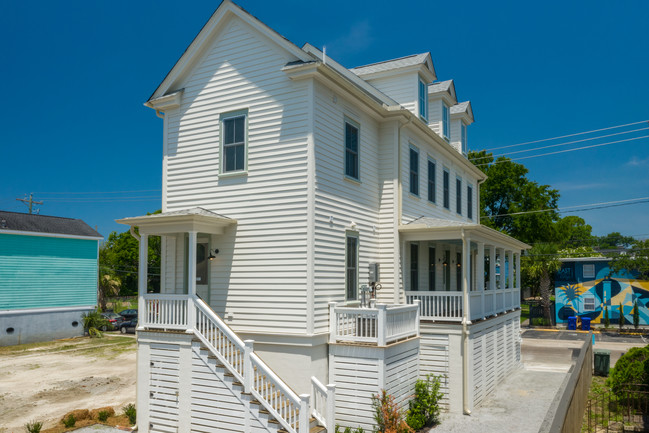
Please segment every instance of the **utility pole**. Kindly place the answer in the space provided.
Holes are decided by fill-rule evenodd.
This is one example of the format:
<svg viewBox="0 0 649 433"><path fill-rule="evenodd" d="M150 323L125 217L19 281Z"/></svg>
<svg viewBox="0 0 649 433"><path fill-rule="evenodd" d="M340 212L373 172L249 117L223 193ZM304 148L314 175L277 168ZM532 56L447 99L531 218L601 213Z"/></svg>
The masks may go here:
<svg viewBox="0 0 649 433"><path fill-rule="evenodd" d="M33 198L33 193L30 193L29 198L28 200L27 198L21 199L16 199L17 201L21 201L27 204L29 210L29 214L32 214L32 210L33 204L41 204L42 206L43 202L41 201L34 201Z"/></svg>

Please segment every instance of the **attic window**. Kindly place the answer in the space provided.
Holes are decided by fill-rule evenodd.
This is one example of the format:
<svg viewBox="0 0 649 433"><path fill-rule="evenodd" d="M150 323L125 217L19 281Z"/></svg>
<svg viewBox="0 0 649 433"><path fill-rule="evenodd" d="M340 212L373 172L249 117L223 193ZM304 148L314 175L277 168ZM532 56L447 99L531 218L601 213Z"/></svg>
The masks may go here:
<svg viewBox="0 0 649 433"><path fill-rule="evenodd" d="M444 103L443 104L442 111L443 119L442 117L443 125L443 135L446 140L449 140L450 136L450 110L448 106Z"/></svg>
<svg viewBox="0 0 649 433"><path fill-rule="evenodd" d="M427 87L423 80L419 80L419 99L418 97L419 105L419 115L424 121L428 122L428 115L427 92Z"/></svg>
<svg viewBox="0 0 649 433"><path fill-rule="evenodd" d="M247 166L246 162L247 126L247 110L221 115L221 121L222 149L221 156L221 173L240 172L244 172Z"/></svg>

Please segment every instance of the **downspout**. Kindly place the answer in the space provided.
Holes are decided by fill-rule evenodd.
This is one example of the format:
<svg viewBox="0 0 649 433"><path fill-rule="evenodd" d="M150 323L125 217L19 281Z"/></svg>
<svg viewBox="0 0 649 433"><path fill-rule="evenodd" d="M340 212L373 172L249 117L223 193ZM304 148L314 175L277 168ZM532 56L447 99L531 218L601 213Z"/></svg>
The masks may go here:
<svg viewBox="0 0 649 433"><path fill-rule="evenodd" d="M131 225L129 231L132 236L139 242L141 239L141 237L134 231L135 227Z"/></svg>
<svg viewBox="0 0 649 433"><path fill-rule="evenodd" d="M469 400L469 389L468 358L469 348L468 339L468 331L469 317L467 316L469 300L468 297L468 282L466 276L466 269L463 269L463 310L462 327L463 349L462 366L463 388L463 413L466 415L471 415L471 411L468 404ZM467 249L464 229L462 229L461 234L463 253L463 261L465 252Z"/></svg>
<svg viewBox="0 0 649 433"><path fill-rule="evenodd" d="M399 235L398 228L401 224L402 218L402 195L403 197L402 188L401 165L401 129L412 122L412 116L408 116L408 120L406 123L398 125L397 150L397 189L396 193L397 195L396 199L397 203L397 222L396 226L398 243L397 247L399 260L401 271L399 274L402 285L405 281L403 274L405 264L402 257L405 253L401 248L402 243ZM393 297L395 304L398 304L400 299L400 291L397 287L396 281L395 284L395 288Z"/></svg>
<svg viewBox="0 0 649 433"><path fill-rule="evenodd" d="M156 116L162 119L164 119L164 117L165 113L163 112L161 113L159 109L155 109Z"/></svg>

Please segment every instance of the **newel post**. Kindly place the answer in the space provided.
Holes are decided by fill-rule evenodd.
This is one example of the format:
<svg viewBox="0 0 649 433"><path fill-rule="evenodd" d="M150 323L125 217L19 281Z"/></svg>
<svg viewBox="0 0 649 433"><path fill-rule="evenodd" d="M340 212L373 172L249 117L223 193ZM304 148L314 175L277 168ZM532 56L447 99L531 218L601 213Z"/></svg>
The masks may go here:
<svg viewBox="0 0 649 433"><path fill-rule="evenodd" d="M327 390L326 411L326 427L328 431L332 431L335 425L335 389L337 385L333 384L326 385Z"/></svg>
<svg viewBox="0 0 649 433"><path fill-rule="evenodd" d="M378 327L377 334L378 340L377 342L378 346L385 346L386 344L387 310L387 304L380 304L376 306L378 310L377 325L377 329Z"/></svg>
<svg viewBox="0 0 649 433"><path fill-rule="evenodd" d="M415 323L416 329L416 336L419 337L420 335L420 327L421 307L421 300L415 300L414 302L417 307L416 312L416 319Z"/></svg>
<svg viewBox="0 0 649 433"><path fill-rule="evenodd" d="M298 433L308 433L310 429L309 426L310 413L309 412L309 402L310 398L309 394L302 394L298 397L300 398L299 423Z"/></svg>
<svg viewBox="0 0 649 433"><path fill-rule="evenodd" d="M253 382L253 369L252 365L251 356L253 352L254 340L244 340L243 375L244 393L250 393L252 388Z"/></svg>
<svg viewBox="0 0 649 433"><path fill-rule="evenodd" d="M335 343L337 335L337 325L336 314L335 310L336 302L329 302L329 331L330 334L329 339L329 343Z"/></svg>

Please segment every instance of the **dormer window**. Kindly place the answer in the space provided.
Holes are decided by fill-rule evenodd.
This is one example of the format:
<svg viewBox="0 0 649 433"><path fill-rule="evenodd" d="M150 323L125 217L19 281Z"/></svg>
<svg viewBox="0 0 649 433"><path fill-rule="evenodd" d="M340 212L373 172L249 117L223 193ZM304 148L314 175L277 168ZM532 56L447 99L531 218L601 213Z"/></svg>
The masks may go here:
<svg viewBox="0 0 649 433"><path fill-rule="evenodd" d="M450 110L449 106L444 103L443 102L442 113L443 133L443 137L447 140L451 139L450 138Z"/></svg>
<svg viewBox="0 0 649 433"><path fill-rule="evenodd" d="M461 128L461 142L462 154L466 156L468 152L467 137L467 126L462 121Z"/></svg>
<svg viewBox="0 0 649 433"><path fill-rule="evenodd" d="M419 105L419 115L424 121L428 122L428 115L427 92L427 85L421 80L419 80L419 99L418 97Z"/></svg>

